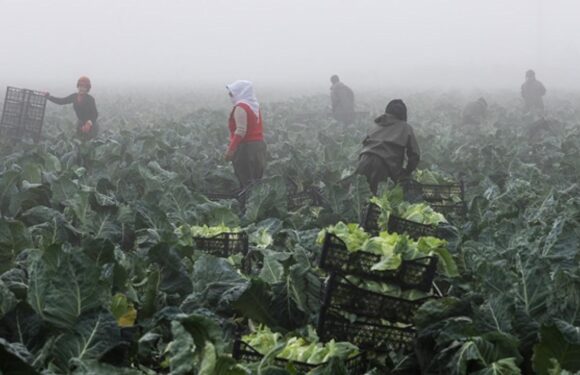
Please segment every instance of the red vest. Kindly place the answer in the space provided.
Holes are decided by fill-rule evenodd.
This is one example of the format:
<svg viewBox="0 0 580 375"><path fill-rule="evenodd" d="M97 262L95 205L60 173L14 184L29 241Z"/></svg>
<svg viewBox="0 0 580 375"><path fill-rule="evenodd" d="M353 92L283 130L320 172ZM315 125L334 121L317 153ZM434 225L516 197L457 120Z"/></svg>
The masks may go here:
<svg viewBox="0 0 580 375"><path fill-rule="evenodd" d="M236 128L236 125L234 117L234 112L236 107L240 107L246 112L247 116L247 129L246 134L241 141L241 143L256 141L264 141L263 133L263 129L261 113L257 116L251 108L250 106L244 103L238 103L233 109L230 115L229 122L230 139L230 143L232 142Z"/></svg>

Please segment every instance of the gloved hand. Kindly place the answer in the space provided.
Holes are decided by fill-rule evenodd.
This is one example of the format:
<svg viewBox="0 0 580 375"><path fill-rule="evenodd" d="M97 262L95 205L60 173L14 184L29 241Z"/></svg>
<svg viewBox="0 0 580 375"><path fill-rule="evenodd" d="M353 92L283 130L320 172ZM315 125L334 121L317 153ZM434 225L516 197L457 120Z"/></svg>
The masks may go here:
<svg viewBox="0 0 580 375"><path fill-rule="evenodd" d="M89 133L91 130L93 125L91 120L88 120L81 128L81 132L85 133Z"/></svg>

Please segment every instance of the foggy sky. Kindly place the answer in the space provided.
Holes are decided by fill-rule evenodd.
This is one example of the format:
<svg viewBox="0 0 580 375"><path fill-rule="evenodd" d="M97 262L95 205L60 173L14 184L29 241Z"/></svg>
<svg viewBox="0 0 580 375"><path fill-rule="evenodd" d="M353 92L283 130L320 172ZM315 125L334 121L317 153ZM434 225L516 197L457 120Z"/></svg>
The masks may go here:
<svg viewBox="0 0 580 375"><path fill-rule="evenodd" d="M243 0L182 0L0 0L0 84L31 85L38 89L57 86L74 87L77 77L86 74L99 86L145 85L197 87L221 87L234 79L249 79L264 87L320 87L321 91L328 89L330 74L337 73L349 84L379 89L386 87L448 87L517 88L523 80L525 70L532 67L547 87L580 88L580 1L574 0L400 0Z"/></svg>

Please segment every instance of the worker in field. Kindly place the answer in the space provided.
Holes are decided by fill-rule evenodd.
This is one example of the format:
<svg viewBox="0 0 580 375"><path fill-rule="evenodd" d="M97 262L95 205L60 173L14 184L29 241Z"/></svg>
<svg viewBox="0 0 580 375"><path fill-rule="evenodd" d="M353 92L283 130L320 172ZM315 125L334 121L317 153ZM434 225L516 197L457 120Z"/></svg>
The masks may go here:
<svg viewBox="0 0 580 375"><path fill-rule="evenodd" d="M80 138L87 140L96 137L98 130L98 126L97 122L98 114L94 97L89 94L91 87L91 82L88 77L82 76L77 80L77 92L63 98L52 97L49 93L45 94L48 100L56 104L61 105L72 104L78 120L77 123L77 133Z"/></svg>
<svg viewBox="0 0 580 375"><path fill-rule="evenodd" d="M337 75L333 75L331 78L332 85L330 89L331 93L331 100L332 114L334 119L343 124L348 125L353 123L355 118L355 113L354 94L352 90L340 80Z"/></svg>
<svg viewBox="0 0 580 375"><path fill-rule="evenodd" d="M261 115L259 103L255 95L252 82L243 80L238 80L226 86L231 100L234 105L229 118L229 128L230 136L229 145L224 157L226 161L231 161L233 165L234 171L239 181L241 188L244 188L254 181L261 179L263 175L266 163L266 145L264 141L262 116Z"/></svg>
<svg viewBox="0 0 580 375"><path fill-rule="evenodd" d="M536 79L535 71L529 69L526 73L526 78L525 82L521 85L521 94L523 98L524 102L524 112L537 115L542 116L544 112L544 108L543 97L546 93L546 90L543 84Z"/></svg>
<svg viewBox="0 0 580 375"><path fill-rule="evenodd" d="M485 120L487 116L488 105L485 99L482 97L475 101L468 103L465 107L462 116L462 125L481 125Z"/></svg>
<svg viewBox="0 0 580 375"><path fill-rule="evenodd" d="M390 179L396 182L409 176L418 165L420 158L419 147L412 128L407 122L407 109L405 103L398 98L388 103L384 114L375 119L376 126L370 130L363 142L363 147L359 157L356 173L366 176L372 193L376 194L380 182Z"/></svg>

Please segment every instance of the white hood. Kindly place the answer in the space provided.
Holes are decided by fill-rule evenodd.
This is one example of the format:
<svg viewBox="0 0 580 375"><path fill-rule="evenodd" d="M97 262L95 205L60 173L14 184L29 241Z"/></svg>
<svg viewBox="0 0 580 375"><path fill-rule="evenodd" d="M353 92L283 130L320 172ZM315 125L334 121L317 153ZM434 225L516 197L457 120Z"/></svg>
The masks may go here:
<svg viewBox="0 0 580 375"><path fill-rule="evenodd" d="M236 105L240 103L244 103L248 105L258 117L259 115L259 104L257 99L255 96L252 82L244 80L238 80L226 86L226 87L232 95L232 102Z"/></svg>

